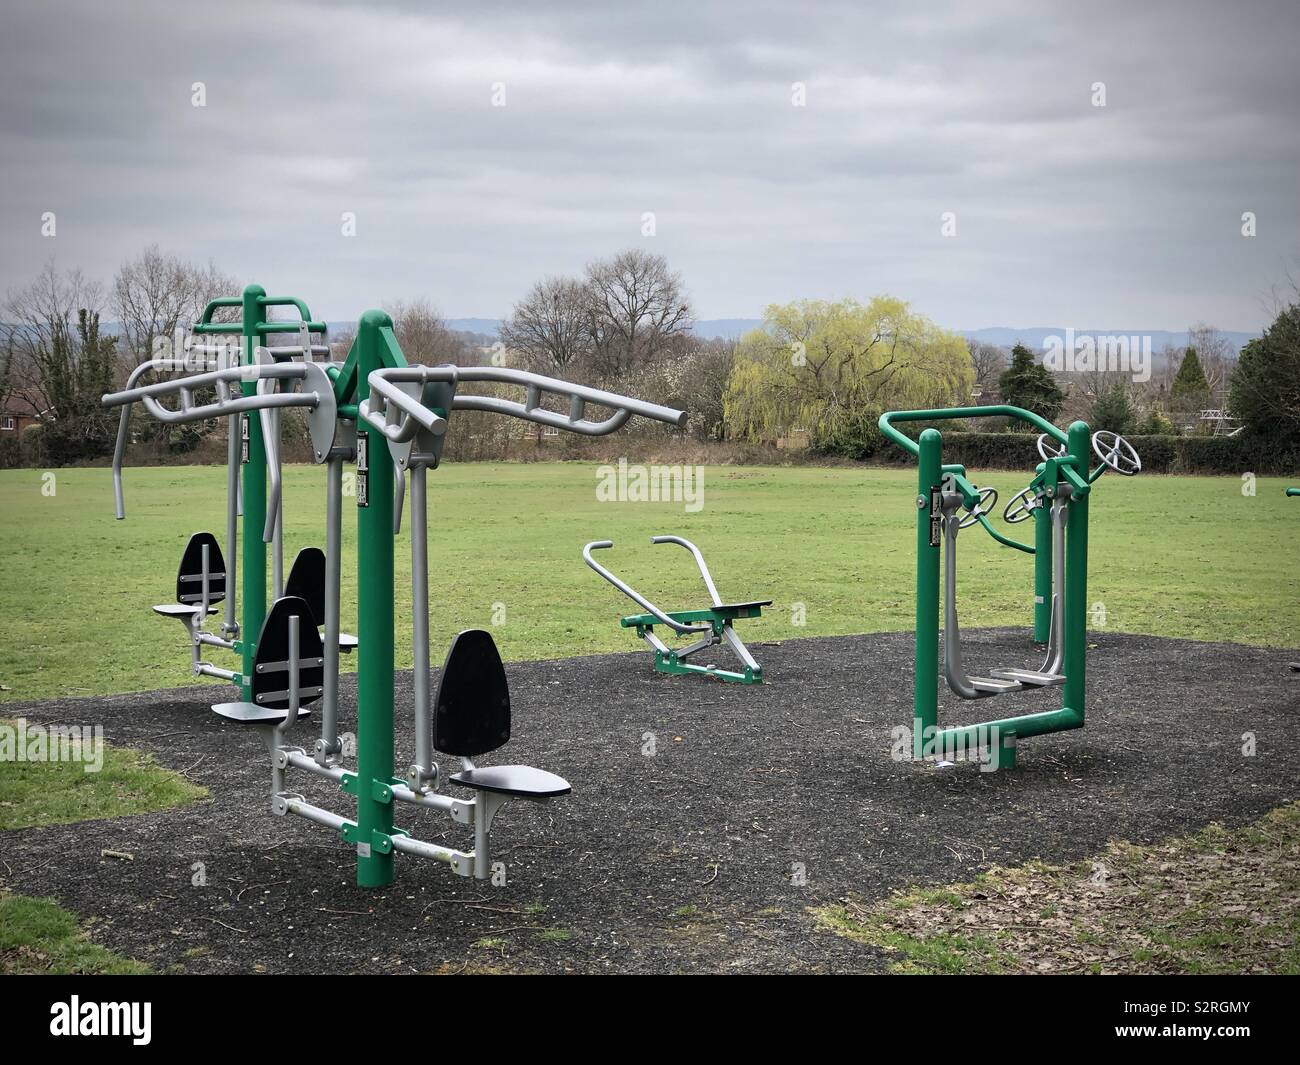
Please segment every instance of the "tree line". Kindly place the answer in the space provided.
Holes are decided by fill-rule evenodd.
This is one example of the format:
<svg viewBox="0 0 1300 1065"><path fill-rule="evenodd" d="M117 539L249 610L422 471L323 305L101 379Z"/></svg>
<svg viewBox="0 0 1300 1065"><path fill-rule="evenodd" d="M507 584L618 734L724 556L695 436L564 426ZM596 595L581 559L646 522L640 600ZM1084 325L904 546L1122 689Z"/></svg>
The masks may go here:
<svg viewBox="0 0 1300 1065"><path fill-rule="evenodd" d="M1055 373L1021 343L1008 352L941 328L902 300L885 294L865 300L800 300L766 307L762 325L736 340L698 338L685 282L663 257L637 248L589 263L580 275L546 277L523 293L494 339L453 332L427 299L386 303L407 359L413 362L512 365L686 407L691 413L688 431L697 441L806 446L815 452L868 459L883 445L875 422L884 410L1009 404L1026 408L1060 424L1082 417L1096 428L1131 434L1177 434L1223 396L1252 438L1300 453L1300 291L1280 302L1275 322L1237 357L1226 339L1210 326L1193 327L1185 350L1166 352L1149 381L1113 372ZM30 285L7 294L0 346L0 395L9 411L27 408L41 420L24 455L11 440L0 464L59 464L103 458L111 449L118 417L100 409L98 398L155 351L156 342L198 318L210 299L239 292L239 283L213 266L188 263L153 246L123 265L107 288L49 262ZM225 432L220 421L168 427L138 412L131 436L160 457L194 451L208 434ZM461 457L504 458L519 427L467 413L449 444ZM335 357L343 358L352 337L330 337ZM632 431L663 435L660 426L641 426ZM104 315L117 326L112 336L103 327ZM296 420L284 419L291 438Z"/></svg>

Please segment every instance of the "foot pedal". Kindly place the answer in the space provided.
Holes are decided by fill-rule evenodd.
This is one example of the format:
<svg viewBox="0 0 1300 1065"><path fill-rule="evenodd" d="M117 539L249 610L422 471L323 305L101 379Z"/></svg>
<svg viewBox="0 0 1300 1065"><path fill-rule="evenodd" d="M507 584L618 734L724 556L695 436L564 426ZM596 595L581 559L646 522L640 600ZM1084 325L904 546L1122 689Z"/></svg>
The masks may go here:
<svg viewBox="0 0 1300 1065"><path fill-rule="evenodd" d="M1031 687L1046 687L1064 685L1066 678L1062 675L1024 669L1009 668L1005 669L997 669L990 671L994 677L1002 679L1012 680Z"/></svg>
<svg viewBox="0 0 1300 1065"><path fill-rule="evenodd" d="M967 678L974 690L996 694L1005 693L1020 690L1022 685L1014 679L997 676L993 678L976 677L972 676Z"/></svg>

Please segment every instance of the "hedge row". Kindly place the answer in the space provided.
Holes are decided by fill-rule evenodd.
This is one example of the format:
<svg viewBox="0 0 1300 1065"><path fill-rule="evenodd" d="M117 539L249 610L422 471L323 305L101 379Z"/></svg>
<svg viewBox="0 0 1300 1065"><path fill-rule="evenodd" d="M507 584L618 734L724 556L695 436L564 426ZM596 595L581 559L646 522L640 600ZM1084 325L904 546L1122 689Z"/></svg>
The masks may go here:
<svg viewBox="0 0 1300 1065"><path fill-rule="evenodd" d="M1300 453L1281 451L1258 439L1246 436L1223 437L1135 435L1127 438L1138 452L1144 471L1165 474L1206 474L1237 475L1246 472L1268 475L1290 475L1300 472ZM943 460L973 468L998 469L1030 469L1040 461L1036 448L1036 433L979 433L944 432ZM891 442L884 441L884 446L872 448L872 454L852 456L891 463L909 464L915 460ZM905 429L908 436L917 437L924 426L917 424Z"/></svg>

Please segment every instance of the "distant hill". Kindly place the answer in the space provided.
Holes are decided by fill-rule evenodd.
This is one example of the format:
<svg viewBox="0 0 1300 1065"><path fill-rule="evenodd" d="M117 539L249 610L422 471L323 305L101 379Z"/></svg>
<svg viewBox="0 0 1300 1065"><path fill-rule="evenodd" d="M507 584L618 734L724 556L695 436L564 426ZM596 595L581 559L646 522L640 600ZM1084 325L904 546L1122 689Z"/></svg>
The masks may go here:
<svg viewBox="0 0 1300 1065"><path fill-rule="evenodd" d="M1034 327L1018 328L997 326L973 330L956 330L961 335L970 339L1008 348L1019 342L1040 353L1047 336L1064 337L1064 327ZM703 338L738 339L747 332L762 326L762 320L755 318L701 319L694 324L693 333ZM1076 336L1151 336L1151 349L1158 352L1167 345L1180 348L1186 345L1188 338L1186 331L1127 329L1075 329ZM453 330L496 336L501 323L499 319L466 318L446 320L448 327ZM1260 334L1223 330L1223 335L1237 352L1250 340Z"/></svg>
<svg viewBox="0 0 1300 1065"><path fill-rule="evenodd" d="M1017 328L996 326L973 330L956 330L959 334L969 339L1007 348L1018 342L1024 344L1036 353L1042 351L1045 339L1050 336L1064 337L1065 331L1063 327L1035 327ZM754 318L699 319L692 331L701 338L739 339L745 333L762 326L762 320ZM1076 336L1150 336L1152 352L1158 352L1167 345L1177 348L1186 346L1188 338L1186 331L1151 330L1075 329ZM469 317L446 319L446 325L451 330L490 340L497 338L502 319ZM1260 334L1235 331L1221 331L1238 354L1245 344ZM355 332L355 321L329 321L328 326L332 336ZM107 322L100 327L107 335L117 335L121 331L119 323Z"/></svg>
<svg viewBox="0 0 1300 1065"><path fill-rule="evenodd" d="M1061 327L1035 327L1019 329L1004 327L991 327L972 331L958 330L966 338L1002 347L1010 347L1018 342L1037 352L1042 351L1045 339L1050 336L1064 337L1066 331ZM1184 347L1188 341L1187 331L1123 329L1075 329L1076 337L1089 336L1150 336L1152 350L1158 352L1167 345L1177 348ZM1259 335L1245 332L1222 331L1221 335L1231 343L1238 354L1245 343Z"/></svg>
<svg viewBox="0 0 1300 1065"><path fill-rule="evenodd" d="M446 327L453 331L478 334L497 337L502 320L493 318L455 318L445 320Z"/></svg>

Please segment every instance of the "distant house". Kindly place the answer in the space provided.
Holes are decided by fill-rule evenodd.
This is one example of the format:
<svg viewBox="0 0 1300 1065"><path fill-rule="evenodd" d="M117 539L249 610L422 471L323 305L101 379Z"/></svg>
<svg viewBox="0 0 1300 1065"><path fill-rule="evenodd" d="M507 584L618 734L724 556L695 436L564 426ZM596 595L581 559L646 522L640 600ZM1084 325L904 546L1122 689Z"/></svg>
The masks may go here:
<svg viewBox="0 0 1300 1065"><path fill-rule="evenodd" d="M40 424L49 411L42 396L38 393L27 390L17 390L0 399L0 439L20 437L23 430L32 425Z"/></svg>

